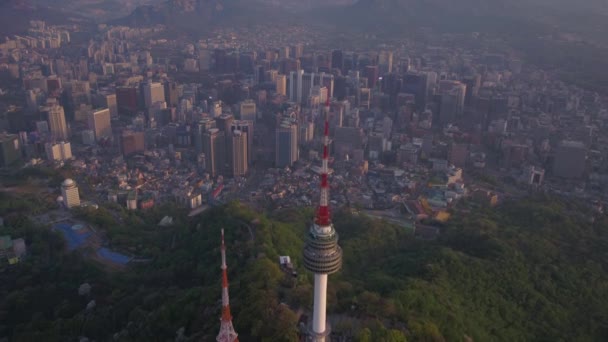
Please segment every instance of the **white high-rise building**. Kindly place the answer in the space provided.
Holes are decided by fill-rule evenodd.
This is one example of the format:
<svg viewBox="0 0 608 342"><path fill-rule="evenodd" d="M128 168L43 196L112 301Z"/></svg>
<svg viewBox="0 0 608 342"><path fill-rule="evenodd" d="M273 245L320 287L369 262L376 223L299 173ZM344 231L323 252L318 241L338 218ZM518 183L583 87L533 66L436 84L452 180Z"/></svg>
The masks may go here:
<svg viewBox="0 0 608 342"><path fill-rule="evenodd" d="M71 145L69 142L61 142L59 143L47 143L45 146L46 155L48 160L55 161L63 161L68 160L72 158Z"/></svg>
<svg viewBox="0 0 608 342"><path fill-rule="evenodd" d="M63 202L66 207L69 208L80 206L80 200L78 188L75 182L71 179L67 179L62 183L61 190L63 198Z"/></svg>
<svg viewBox="0 0 608 342"><path fill-rule="evenodd" d="M89 129L94 131L96 140L98 141L103 138L112 137L111 118L110 110L106 108L107 109L101 109L94 111L89 114L88 123Z"/></svg>
<svg viewBox="0 0 608 342"><path fill-rule="evenodd" d="M153 104L157 102L161 102L165 101L164 88L163 83L154 82L150 82L144 85L144 99L146 108L151 108Z"/></svg>

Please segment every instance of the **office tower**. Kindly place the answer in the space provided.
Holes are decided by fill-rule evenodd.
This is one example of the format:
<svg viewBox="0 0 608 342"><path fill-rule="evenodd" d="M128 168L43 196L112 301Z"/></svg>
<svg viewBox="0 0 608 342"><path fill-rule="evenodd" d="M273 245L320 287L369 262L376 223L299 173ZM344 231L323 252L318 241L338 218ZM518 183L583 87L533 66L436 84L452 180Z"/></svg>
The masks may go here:
<svg viewBox="0 0 608 342"><path fill-rule="evenodd" d="M379 75L379 71L378 66L374 65L369 65L365 67L364 71L364 75L368 80L368 86L373 89L376 85L378 81Z"/></svg>
<svg viewBox="0 0 608 342"><path fill-rule="evenodd" d="M65 118L64 108L54 102L51 106L46 109L48 115L48 119L50 131L53 138L59 140L68 140L68 135L67 126Z"/></svg>
<svg viewBox="0 0 608 342"><path fill-rule="evenodd" d="M321 177L320 201L315 221L310 229L303 253L304 267L314 273L314 297L312 323L309 334L309 339L316 342L329 342L329 337L330 332L326 325L327 284L328 280L328 275L336 272L341 268L342 260L342 251L338 243L338 235L331 221L329 206L328 156L329 152L329 101L327 101L325 117Z"/></svg>
<svg viewBox="0 0 608 342"><path fill-rule="evenodd" d="M378 62L380 76L392 72L393 62L393 52L391 51L381 51L378 56Z"/></svg>
<svg viewBox="0 0 608 342"><path fill-rule="evenodd" d="M12 134L0 133L0 167L8 166L21 159L20 143L18 135Z"/></svg>
<svg viewBox="0 0 608 342"><path fill-rule="evenodd" d="M481 75L469 75L464 77L463 82L466 86L465 104L468 106L472 105L474 99L478 94L479 89L481 86Z"/></svg>
<svg viewBox="0 0 608 342"><path fill-rule="evenodd" d="M275 139L276 143L275 148L275 165L279 168L283 168L287 166L291 167L299 158L298 133L298 126L292 119L284 119L280 125L276 128Z"/></svg>
<svg viewBox="0 0 608 342"><path fill-rule="evenodd" d="M234 116L231 114L226 113L224 114L219 115L221 116L215 118L216 123L216 127L221 131L225 133L225 135L228 139L229 135L227 134L230 132L232 123L234 120Z"/></svg>
<svg viewBox="0 0 608 342"><path fill-rule="evenodd" d="M334 50L333 52L332 50L331 65L332 69L337 69L341 71L343 70L343 65L344 59L343 54L341 50Z"/></svg>
<svg viewBox="0 0 608 342"><path fill-rule="evenodd" d="M290 48L288 47L283 47L279 49L279 58L282 59L286 59L290 57Z"/></svg>
<svg viewBox="0 0 608 342"><path fill-rule="evenodd" d="M254 159L253 149L254 127L253 121L245 120L236 120L232 122L230 130L231 132L237 130L247 134L247 152L248 154L247 159L250 164Z"/></svg>
<svg viewBox="0 0 608 342"><path fill-rule="evenodd" d="M111 137L112 133L111 123L110 110L106 108L93 111L89 114L88 123L88 128L94 131L96 140L97 141L104 138Z"/></svg>
<svg viewBox="0 0 608 342"><path fill-rule="evenodd" d="M79 191L77 186L75 182L71 179L67 179L62 183L61 190L64 205L69 208L80 206L80 202Z"/></svg>
<svg viewBox="0 0 608 342"><path fill-rule="evenodd" d="M303 55L304 49L304 45L300 43L299 43L294 46L294 58L301 58Z"/></svg>
<svg viewBox="0 0 608 342"><path fill-rule="evenodd" d="M423 109L426 107L427 99L429 88L429 80L426 73L422 73L410 72L405 75L404 80L402 93L403 92L415 95L416 103L416 107L419 109Z"/></svg>
<svg viewBox="0 0 608 342"><path fill-rule="evenodd" d="M257 111L255 102L252 100L246 100L240 103L240 119L243 120L247 120L255 122L256 121Z"/></svg>
<svg viewBox="0 0 608 342"><path fill-rule="evenodd" d="M359 93L359 106L366 109L369 109L371 104L371 89L369 88L360 88Z"/></svg>
<svg viewBox="0 0 608 342"><path fill-rule="evenodd" d="M164 86L160 83L156 82L149 82L144 85L144 96L145 108L151 108L154 103L159 102L165 102Z"/></svg>
<svg viewBox="0 0 608 342"><path fill-rule="evenodd" d="M276 80L276 93L280 95L286 96L287 94L287 77L286 75L278 74Z"/></svg>
<svg viewBox="0 0 608 342"><path fill-rule="evenodd" d="M243 132L239 130L235 130L227 134L230 136L229 142L230 152L230 165L231 173L234 177L243 176L247 173L249 161L248 160L248 146L247 133Z"/></svg>
<svg viewBox="0 0 608 342"><path fill-rule="evenodd" d="M118 114L125 116L133 116L137 114L138 108L138 103L137 99L138 97L137 92L137 88L131 87L118 87L116 90L116 95Z"/></svg>
<svg viewBox="0 0 608 342"><path fill-rule="evenodd" d="M289 90L289 97L291 102L301 103L302 99L302 79L304 74L304 70L299 70L295 72L290 72L289 82L288 86Z"/></svg>
<svg viewBox="0 0 608 342"><path fill-rule="evenodd" d="M439 120L441 124L453 123L457 119L461 117L464 111L465 98L466 94L466 85L458 81L443 80L439 82L439 92L441 99L440 103Z"/></svg>
<svg viewBox="0 0 608 342"><path fill-rule="evenodd" d="M211 112L211 116L214 117L219 117L222 113L223 109L222 108L222 101L214 101L212 105Z"/></svg>
<svg viewBox="0 0 608 342"><path fill-rule="evenodd" d="M128 156L135 153L141 153L145 151L145 135L143 131L124 130L121 135L121 146L122 152L124 156Z"/></svg>
<svg viewBox="0 0 608 342"><path fill-rule="evenodd" d="M232 318L229 303L229 295L226 256L226 249L224 239L224 229L221 229L221 256L222 264L221 262L222 276L222 310L220 331L216 339L217 342L238 342L238 335L235 331L232 322Z"/></svg>
<svg viewBox="0 0 608 342"><path fill-rule="evenodd" d="M225 133L216 128L212 128L203 134L203 151L205 155L206 168L208 173L213 177L217 176L223 172L225 167Z"/></svg>
<svg viewBox="0 0 608 342"><path fill-rule="evenodd" d="M167 104L168 107L177 107L179 98L178 94L178 90L176 82L168 81L167 80L164 84L164 94L165 98L164 100Z"/></svg>
<svg viewBox="0 0 608 342"><path fill-rule="evenodd" d="M119 115L118 114L117 99L116 94L106 94L101 96L103 96L104 103L103 103L102 107L110 109L110 113L111 117L115 117Z"/></svg>
<svg viewBox="0 0 608 342"><path fill-rule="evenodd" d="M64 161L72 158L71 145L69 142L62 142L60 143L49 143L45 144L45 149L46 155L48 160L53 161Z"/></svg>
<svg viewBox="0 0 608 342"><path fill-rule="evenodd" d="M553 165L553 174L558 177L575 179L573 178L580 178L583 176L586 169L587 149L583 143L579 141L562 141L555 152L555 157Z"/></svg>
<svg viewBox="0 0 608 342"><path fill-rule="evenodd" d="M193 134L195 150L199 154L204 152L203 145L203 136L208 130L212 128L216 128L217 126L216 120L211 118L207 117L198 121L195 126L194 134Z"/></svg>

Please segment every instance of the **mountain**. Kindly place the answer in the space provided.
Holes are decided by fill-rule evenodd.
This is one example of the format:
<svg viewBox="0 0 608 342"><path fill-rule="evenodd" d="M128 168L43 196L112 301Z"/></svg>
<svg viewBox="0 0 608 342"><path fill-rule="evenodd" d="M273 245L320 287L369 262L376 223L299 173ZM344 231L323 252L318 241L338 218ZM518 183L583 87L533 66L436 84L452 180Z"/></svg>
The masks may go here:
<svg viewBox="0 0 608 342"><path fill-rule="evenodd" d="M81 16L74 14L66 16L66 14L54 7L38 5L26 0L0 0L0 36L14 34L22 33L28 30L30 20L44 20L49 24L68 24L71 22L78 22L84 20Z"/></svg>
<svg viewBox="0 0 608 342"><path fill-rule="evenodd" d="M104 21L123 17L129 14L138 7L146 5L154 5L160 3L165 0L28 0L33 4L39 6L51 7L67 13L75 13L88 18L92 18L98 21Z"/></svg>
<svg viewBox="0 0 608 342"><path fill-rule="evenodd" d="M286 18L289 14L282 9L264 1L246 0L168 0L162 3L155 5L140 6L129 15L111 23L133 26L147 26L159 24L164 24L175 30L182 30L195 32L219 25L246 25L266 23L269 18L276 18L275 22Z"/></svg>

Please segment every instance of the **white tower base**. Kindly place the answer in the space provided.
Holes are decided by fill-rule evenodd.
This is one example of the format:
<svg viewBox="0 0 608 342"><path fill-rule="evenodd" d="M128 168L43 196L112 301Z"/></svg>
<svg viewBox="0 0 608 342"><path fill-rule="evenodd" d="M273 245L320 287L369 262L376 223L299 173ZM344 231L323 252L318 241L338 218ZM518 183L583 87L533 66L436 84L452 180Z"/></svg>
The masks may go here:
<svg viewBox="0 0 608 342"><path fill-rule="evenodd" d="M326 328L326 307L328 274L314 274L314 299L313 316L311 340L315 342L326 342L326 337L329 332Z"/></svg>

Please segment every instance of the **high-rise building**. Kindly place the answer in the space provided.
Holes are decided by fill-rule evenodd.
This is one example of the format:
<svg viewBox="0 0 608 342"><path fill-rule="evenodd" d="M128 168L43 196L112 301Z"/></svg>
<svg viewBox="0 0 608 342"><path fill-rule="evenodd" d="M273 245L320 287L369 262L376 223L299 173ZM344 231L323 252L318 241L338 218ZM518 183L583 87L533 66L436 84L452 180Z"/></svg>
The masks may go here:
<svg viewBox="0 0 608 342"><path fill-rule="evenodd" d="M241 120L247 120L255 122L257 113L256 104L253 100L246 100L240 103L240 116Z"/></svg>
<svg viewBox="0 0 608 342"><path fill-rule="evenodd" d="M133 116L137 114L138 108L138 103L137 99L138 97L137 92L137 88L133 87L118 87L116 90L117 110L119 115L129 116Z"/></svg>
<svg viewBox="0 0 608 342"><path fill-rule="evenodd" d="M378 63L380 75L383 75L387 73L391 73L392 72L393 62L393 52L391 51L381 51L378 56Z"/></svg>
<svg viewBox="0 0 608 342"><path fill-rule="evenodd" d="M203 151L205 155L206 170L213 177L222 173L225 168L225 133L217 128L212 128L203 134Z"/></svg>
<svg viewBox="0 0 608 342"><path fill-rule="evenodd" d="M75 182L71 179L67 179L62 183L61 190L64 205L69 208L80 206L80 202L79 191L77 186Z"/></svg>
<svg viewBox="0 0 608 342"><path fill-rule="evenodd" d="M276 80L276 93L285 96L287 95L287 77L286 75L278 74Z"/></svg>
<svg viewBox="0 0 608 342"><path fill-rule="evenodd" d="M165 103L166 101L168 107L177 107L179 98L178 94L178 90L176 82L166 82L164 83L164 87Z"/></svg>
<svg viewBox="0 0 608 342"><path fill-rule="evenodd" d="M207 117L200 120L196 125L193 136L194 140L194 144L196 152L200 154L204 152L203 145L203 136L208 130L212 128L216 128L217 126L216 120L211 118Z"/></svg>
<svg viewBox="0 0 608 342"><path fill-rule="evenodd" d="M95 131L95 136L97 141L104 138L111 137L112 135L111 121L110 110L106 108L93 111L89 114L88 123L89 129Z"/></svg>
<svg viewBox="0 0 608 342"><path fill-rule="evenodd" d="M329 101L326 103L326 117L324 127L323 152L321 171L321 182L320 201L315 221L310 229L303 253L304 267L314 273L314 296L312 322L309 332L309 340L317 342L329 342L330 329L326 325L327 284L328 280L328 275L337 272L342 266L342 251L338 243L338 235L331 221L329 206L328 156L329 152Z"/></svg>
<svg viewBox="0 0 608 342"><path fill-rule="evenodd" d="M220 331L216 339L217 342L238 342L238 335L235 331L232 322L232 318L229 303L229 296L226 257L226 249L224 239L224 228L221 231L221 258L222 262L221 266L222 272L222 310Z"/></svg>
<svg viewBox="0 0 608 342"><path fill-rule="evenodd" d="M290 72L288 88L289 90L289 98L291 102L301 103L302 99L302 79L304 74L304 70L299 70L295 72Z"/></svg>
<svg viewBox="0 0 608 342"><path fill-rule="evenodd" d="M230 132L232 123L234 120L234 116L231 114L225 113L215 118L216 123L216 127L221 131L226 133ZM228 134L225 135L228 137Z"/></svg>
<svg viewBox="0 0 608 342"><path fill-rule="evenodd" d="M140 153L145 151L145 136L144 132L138 131L126 130L122 132L121 139L121 145L122 151L124 156L128 156L135 153Z"/></svg>
<svg viewBox="0 0 608 342"><path fill-rule="evenodd" d="M299 158L298 133L298 127L296 123L290 119L284 119L281 124L277 128L275 138L276 142L275 149L275 165L279 168L283 168L287 166L291 167Z"/></svg>
<svg viewBox="0 0 608 342"><path fill-rule="evenodd" d="M20 143L18 135L12 134L0 133L0 166L4 167L12 164L17 161L21 159Z"/></svg>
<svg viewBox="0 0 608 342"><path fill-rule="evenodd" d="M67 126L65 117L64 108L55 103L46 109L48 116L49 127L52 137L58 140L67 140L68 134Z"/></svg>
<svg viewBox="0 0 608 342"><path fill-rule="evenodd" d="M243 176L247 173L248 169L248 146L247 133L237 130L235 130L229 133L230 139L229 138L230 154L230 166L231 172L234 177Z"/></svg>
<svg viewBox="0 0 608 342"><path fill-rule="evenodd" d="M344 61L343 52L340 50L336 50L332 51L331 63L331 67L334 69L343 70L343 65Z"/></svg>
<svg viewBox="0 0 608 342"><path fill-rule="evenodd" d="M553 174L558 177L575 179L573 178L581 178L586 170L587 150L583 143L579 141L562 141L555 152L555 157L553 165Z"/></svg>
<svg viewBox="0 0 608 342"><path fill-rule="evenodd" d="M253 121L245 120L236 120L232 122L230 130L231 132L237 130L247 134L247 155L248 153L247 159L250 164L254 159L253 149L254 127Z"/></svg>
<svg viewBox="0 0 608 342"><path fill-rule="evenodd" d="M72 158L71 145L69 142L63 142L59 143L47 143L45 146L46 155L48 160L55 161L64 161Z"/></svg>
<svg viewBox="0 0 608 342"><path fill-rule="evenodd" d="M378 66L374 65L368 65L367 67L366 65L364 72L364 76L367 77L368 81L368 86L373 89L376 85L378 81L379 73L379 71Z"/></svg>
<svg viewBox="0 0 608 342"><path fill-rule="evenodd" d="M146 108L151 108L154 103L159 102L165 102L164 87L162 83L154 82L150 82L144 85L144 100Z"/></svg>

